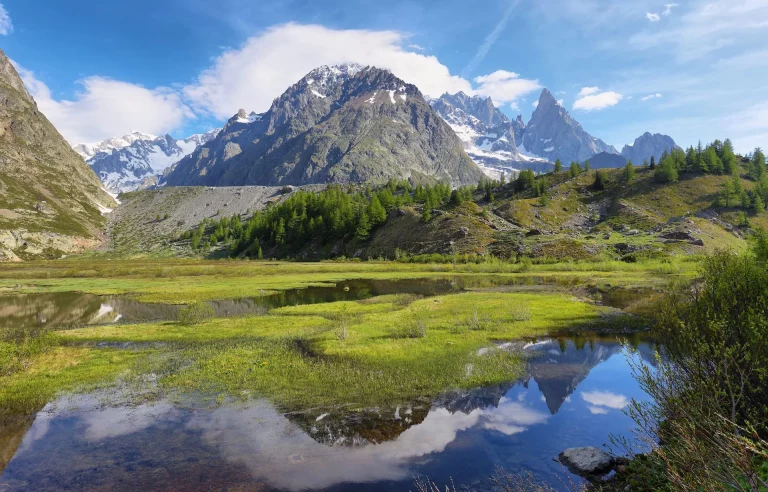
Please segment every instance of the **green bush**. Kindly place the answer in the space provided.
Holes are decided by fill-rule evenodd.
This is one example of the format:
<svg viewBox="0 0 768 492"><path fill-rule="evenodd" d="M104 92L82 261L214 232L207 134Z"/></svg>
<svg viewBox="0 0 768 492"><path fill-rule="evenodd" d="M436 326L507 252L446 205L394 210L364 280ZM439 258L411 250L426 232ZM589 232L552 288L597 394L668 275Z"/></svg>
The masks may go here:
<svg viewBox="0 0 768 492"><path fill-rule="evenodd" d="M206 303L198 301L191 304L181 309L178 315L178 320L181 325L190 326L201 324L213 318L214 314L213 308Z"/></svg>

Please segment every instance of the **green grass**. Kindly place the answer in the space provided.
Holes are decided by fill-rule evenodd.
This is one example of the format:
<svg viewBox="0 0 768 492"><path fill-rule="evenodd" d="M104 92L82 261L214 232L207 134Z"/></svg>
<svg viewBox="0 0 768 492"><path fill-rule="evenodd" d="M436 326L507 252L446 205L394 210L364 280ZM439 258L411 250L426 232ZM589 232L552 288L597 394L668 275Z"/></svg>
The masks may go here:
<svg viewBox="0 0 768 492"><path fill-rule="evenodd" d="M95 294L129 294L142 301L181 304L204 300L256 297L276 291L333 283L351 279L399 279L456 276L470 276L481 280L490 274L519 279L521 283L547 281L569 285L581 283L592 285L665 285L669 276L693 277L698 259L687 256L631 263L612 260L598 261L562 261L551 264L540 258L541 264L512 263L495 260L477 264L425 264L370 261L366 262L330 262L304 263L257 261L153 260L91 261L79 260L0 264L0 292L54 292L77 291Z"/></svg>
<svg viewBox="0 0 768 492"><path fill-rule="evenodd" d="M480 356L477 350L503 340L586 326L599 320L604 309L560 293L505 293L482 291L418 299L412 296L389 296L362 301L288 307L275 310L268 315L214 320L195 326L183 326L174 322L102 326L55 332L43 350L29 355L21 370L0 378L0 415L35 410L59 393L100 387L120 379L142 380L140 376L152 373L159 388L170 396L207 395L212 400L222 397L267 397L283 409L344 403L376 405L434 395L449 389L491 384L516 379L522 371L520 356L495 349ZM421 338L400 338L397 331L412 322L417 315L423 317L427 335ZM341 341L334 333L341 312L347 313L348 337ZM100 342L134 342L125 350L95 347ZM520 321L520 305L531 315ZM479 326L470 322L475 317L484 321Z"/></svg>

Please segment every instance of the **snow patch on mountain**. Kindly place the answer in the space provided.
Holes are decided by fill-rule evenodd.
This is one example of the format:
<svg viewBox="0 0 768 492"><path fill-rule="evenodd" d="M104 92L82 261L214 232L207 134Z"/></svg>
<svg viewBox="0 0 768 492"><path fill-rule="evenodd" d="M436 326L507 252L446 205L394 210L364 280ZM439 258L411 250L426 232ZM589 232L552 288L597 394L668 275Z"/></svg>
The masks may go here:
<svg viewBox="0 0 768 492"><path fill-rule="evenodd" d="M157 183L158 177L173 164L214 138L220 130L216 129L200 134L196 134L177 140L168 135L159 137L139 132L133 132L124 136L107 139L101 142L89 144L81 144L74 147L75 151L85 158L87 162L100 178L105 188L110 194L115 196L120 192L131 191Z"/></svg>

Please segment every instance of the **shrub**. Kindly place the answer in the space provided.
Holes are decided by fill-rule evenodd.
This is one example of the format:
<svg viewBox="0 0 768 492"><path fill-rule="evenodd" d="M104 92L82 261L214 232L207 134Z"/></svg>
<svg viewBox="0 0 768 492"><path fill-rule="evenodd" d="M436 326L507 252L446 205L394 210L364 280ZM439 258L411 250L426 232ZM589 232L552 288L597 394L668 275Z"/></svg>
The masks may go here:
<svg viewBox="0 0 768 492"><path fill-rule="evenodd" d="M638 424L645 444L656 448L654 452L666 465L668 476L675 489L700 490L760 490L768 485L756 467L768 457L765 439L768 435L768 285L768 271L755 254L739 255L721 251L706 259L701 268L702 281L696 287L671 296L660 310L652 335L664 344L664 359L658 358L655 369L642 364L637 367L637 378L654 402L647 404L633 402L629 412Z"/></svg>
<svg viewBox="0 0 768 492"><path fill-rule="evenodd" d="M406 322L402 327L396 330L394 334L395 338L423 338L426 336L427 328L427 313L426 309L421 309L412 311L413 317L410 321Z"/></svg>
<svg viewBox="0 0 768 492"><path fill-rule="evenodd" d="M214 311L212 307L205 303L200 301L197 301L181 309L178 315L178 320L181 325L188 326L198 325L212 319L214 315Z"/></svg>

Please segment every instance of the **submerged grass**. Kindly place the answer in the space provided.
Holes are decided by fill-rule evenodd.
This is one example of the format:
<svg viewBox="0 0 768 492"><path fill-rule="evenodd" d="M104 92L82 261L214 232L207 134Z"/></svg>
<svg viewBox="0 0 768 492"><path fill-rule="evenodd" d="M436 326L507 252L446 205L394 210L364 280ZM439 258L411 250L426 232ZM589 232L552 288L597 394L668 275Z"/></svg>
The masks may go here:
<svg viewBox="0 0 768 492"><path fill-rule="evenodd" d="M0 408L4 414L36 409L62 391L80 390L107 384L119 379L151 374L153 383L172 396L190 394L236 397L266 396L282 408L343 403L375 405L422 396L431 396L448 389L490 384L516 379L524 368L520 356L502 350L478 351L498 341L575 328L597 321L604 309L560 293L523 293L471 292L428 298L395 295L361 301L285 307L271 311L268 315L212 320L188 327L174 322L102 326L54 332L46 350L30 355L24 369L0 378ZM401 337L398 331L418 321L424 329L423 336ZM457 327L456 320L468 320L474 315L486 320L483 331L474 329L469 325ZM346 337L337 336L340 312L345 316ZM124 349L102 348L121 344Z"/></svg>

